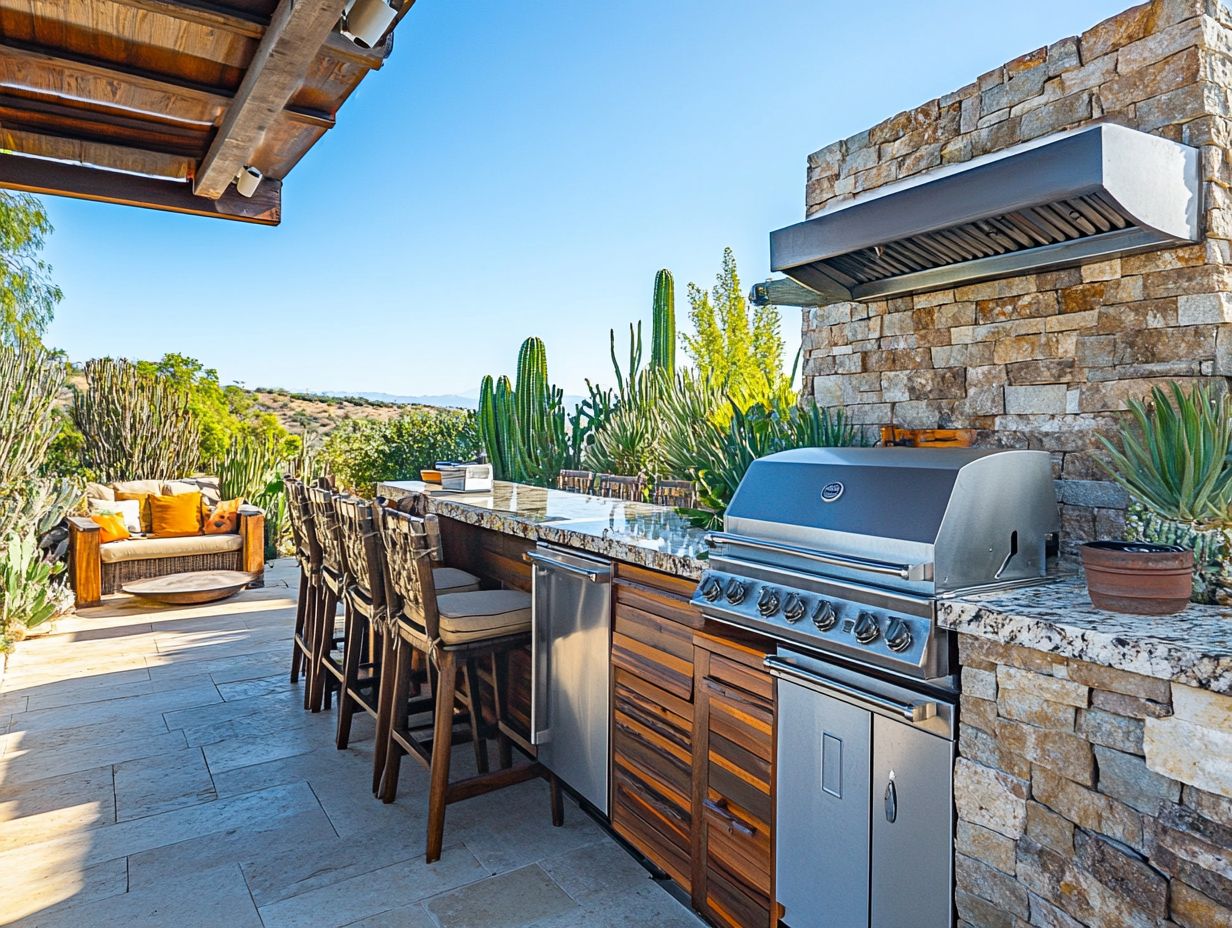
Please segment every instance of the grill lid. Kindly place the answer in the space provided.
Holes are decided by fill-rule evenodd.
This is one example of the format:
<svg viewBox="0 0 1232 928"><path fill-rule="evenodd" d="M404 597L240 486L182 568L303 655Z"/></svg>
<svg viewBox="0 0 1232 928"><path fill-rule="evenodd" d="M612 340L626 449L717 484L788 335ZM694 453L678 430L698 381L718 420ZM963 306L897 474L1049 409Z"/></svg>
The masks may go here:
<svg viewBox="0 0 1232 928"><path fill-rule="evenodd" d="M1050 457L1046 452L958 449L870 448L806 448L775 454L752 462L725 515L725 534L718 539L747 560L859 580L928 594L1038 577L1045 573L1045 537L1059 528Z"/></svg>
<svg viewBox="0 0 1232 928"><path fill-rule="evenodd" d="M1199 240L1199 152L1194 148L1122 126L1101 124L1037 140L878 190L822 212L814 218L771 233L771 265L832 302L855 299L870 300L1104 259L1117 255Z"/></svg>

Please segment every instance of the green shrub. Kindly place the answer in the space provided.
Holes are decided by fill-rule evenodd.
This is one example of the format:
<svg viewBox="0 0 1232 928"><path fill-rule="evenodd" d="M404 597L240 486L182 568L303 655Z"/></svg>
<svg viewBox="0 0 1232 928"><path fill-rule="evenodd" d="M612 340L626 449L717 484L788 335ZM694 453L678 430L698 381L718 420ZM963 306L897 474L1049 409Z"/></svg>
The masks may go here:
<svg viewBox="0 0 1232 928"><path fill-rule="evenodd" d="M419 471L443 460L468 461L474 459L479 447L473 412L459 410L423 408L407 410L395 418L383 422L369 419L348 420L330 433L321 450L319 464L336 478L340 486L366 496L374 495L376 484L382 481L419 479Z"/></svg>

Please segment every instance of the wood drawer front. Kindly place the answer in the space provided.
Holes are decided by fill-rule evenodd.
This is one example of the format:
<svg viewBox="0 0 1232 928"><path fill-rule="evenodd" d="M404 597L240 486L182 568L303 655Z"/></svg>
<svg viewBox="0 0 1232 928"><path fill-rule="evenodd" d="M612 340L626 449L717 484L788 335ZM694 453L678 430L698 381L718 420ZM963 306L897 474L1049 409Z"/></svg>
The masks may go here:
<svg viewBox="0 0 1232 928"><path fill-rule="evenodd" d="M773 679L760 663L752 666L747 663L734 661L720 654L710 654L708 676L718 682L738 689L757 697L768 706L774 703L774 688Z"/></svg>
<svg viewBox="0 0 1232 928"><path fill-rule="evenodd" d="M687 891L691 891L691 817L672 802L647 785L628 776L621 766L614 768L613 783L612 826L616 832Z"/></svg>
<svg viewBox="0 0 1232 928"><path fill-rule="evenodd" d="M705 896L700 902L702 911L716 924L728 928L755 928L775 924L771 917L771 907L768 895L752 889L744 879L728 872L724 866L716 861L710 861L706 875Z"/></svg>
<svg viewBox="0 0 1232 928"><path fill-rule="evenodd" d="M692 630L670 619L648 612L620 599L619 594L615 608L612 647L612 664L683 700L691 701L693 693L693 661Z"/></svg>
<svg viewBox="0 0 1232 928"><path fill-rule="evenodd" d="M620 669L616 669L614 673L613 760L627 767L630 775L655 779L678 794L681 808L687 811L692 803L690 797L693 761L692 750L693 706Z"/></svg>

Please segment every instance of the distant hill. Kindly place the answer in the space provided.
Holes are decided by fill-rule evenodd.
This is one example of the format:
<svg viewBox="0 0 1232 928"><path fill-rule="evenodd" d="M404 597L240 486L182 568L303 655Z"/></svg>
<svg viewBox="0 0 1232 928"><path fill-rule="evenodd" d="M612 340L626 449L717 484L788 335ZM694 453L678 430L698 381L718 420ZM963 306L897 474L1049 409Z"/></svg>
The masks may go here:
<svg viewBox="0 0 1232 928"><path fill-rule="evenodd" d="M408 408L445 405L434 403L405 403L379 400L365 395L343 395L294 392L270 388L259 388L250 392L256 405L260 410L273 413L289 431L298 434L308 431L323 435L327 434L343 422L353 419L370 419L385 421L396 417Z"/></svg>
<svg viewBox="0 0 1232 928"><path fill-rule="evenodd" d="M450 394L409 396L375 392L363 392L354 394L330 393L322 394L326 396L352 396L377 402L398 405L416 405L439 406L474 409L478 406L478 391L468 394Z"/></svg>

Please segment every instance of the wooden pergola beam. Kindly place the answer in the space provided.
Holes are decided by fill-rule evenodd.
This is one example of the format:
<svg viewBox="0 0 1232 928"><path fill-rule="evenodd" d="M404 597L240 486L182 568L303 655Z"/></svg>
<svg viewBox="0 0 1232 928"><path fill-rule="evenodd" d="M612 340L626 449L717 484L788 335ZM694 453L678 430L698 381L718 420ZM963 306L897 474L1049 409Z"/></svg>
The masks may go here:
<svg viewBox="0 0 1232 928"><path fill-rule="evenodd" d="M159 179L10 154L0 154L0 187L43 195L52 195L276 226L281 220L281 181L269 178L262 182L252 198L243 198L231 189L216 199L195 196L190 183Z"/></svg>
<svg viewBox="0 0 1232 928"><path fill-rule="evenodd" d="M197 173L194 190L197 195L215 199L223 195L236 174L248 161L268 127L273 123L305 76L337 21L342 7L340 0L281 0L248 67L245 76Z"/></svg>
<svg viewBox="0 0 1232 928"><path fill-rule="evenodd" d="M205 0L110 0L112 2L149 12L157 13L190 22L253 38L260 38L271 21L266 17Z"/></svg>

